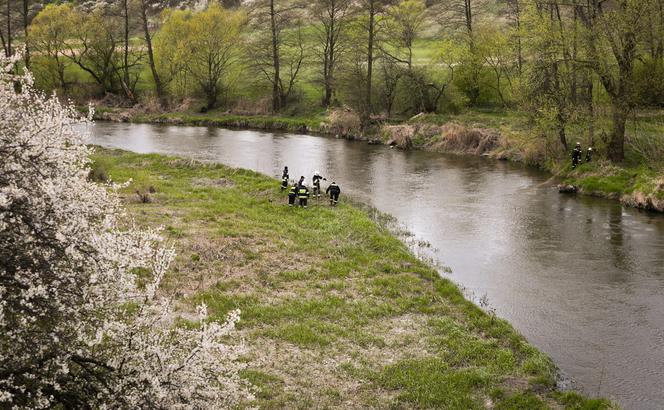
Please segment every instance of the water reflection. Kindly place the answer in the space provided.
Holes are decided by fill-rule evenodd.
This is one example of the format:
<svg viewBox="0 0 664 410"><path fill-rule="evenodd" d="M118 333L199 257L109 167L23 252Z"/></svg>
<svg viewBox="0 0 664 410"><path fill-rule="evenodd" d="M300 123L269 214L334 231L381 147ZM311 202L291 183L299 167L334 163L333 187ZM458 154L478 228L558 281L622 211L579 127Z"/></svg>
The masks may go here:
<svg viewBox="0 0 664 410"><path fill-rule="evenodd" d="M194 157L252 169L270 175L279 175L284 165L288 165L294 178L303 174L309 181L315 169L337 181L345 193L350 193L395 216L415 234L433 245L435 257L453 269L451 278L479 296L486 294L499 315L509 320L532 342L547 352L564 371L573 377L586 392L616 398L626 408L664 408L664 296L664 217L623 209L615 202L561 195L546 186L547 175L512 164L475 158L454 157L420 152L407 152L328 138L192 127L175 127L102 123L95 127L92 142L142 152L158 152Z"/></svg>

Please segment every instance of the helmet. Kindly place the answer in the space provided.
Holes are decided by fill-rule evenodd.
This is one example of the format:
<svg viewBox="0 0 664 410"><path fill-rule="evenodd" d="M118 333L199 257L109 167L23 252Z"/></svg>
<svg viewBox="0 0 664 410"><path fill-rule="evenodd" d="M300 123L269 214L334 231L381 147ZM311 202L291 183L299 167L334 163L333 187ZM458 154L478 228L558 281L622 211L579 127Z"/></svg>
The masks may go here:
<svg viewBox="0 0 664 410"><path fill-rule="evenodd" d="M320 174L320 172L319 171L315 171L314 174L315 176L319 176Z"/></svg>
<svg viewBox="0 0 664 410"><path fill-rule="evenodd" d="M581 146L580 142L578 142L577 141L576 146Z"/></svg>
<svg viewBox="0 0 664 410"><path fill-rule="evenodd" d="M592 151L592 147L590 147L589 146L588 151Z"/></svg>

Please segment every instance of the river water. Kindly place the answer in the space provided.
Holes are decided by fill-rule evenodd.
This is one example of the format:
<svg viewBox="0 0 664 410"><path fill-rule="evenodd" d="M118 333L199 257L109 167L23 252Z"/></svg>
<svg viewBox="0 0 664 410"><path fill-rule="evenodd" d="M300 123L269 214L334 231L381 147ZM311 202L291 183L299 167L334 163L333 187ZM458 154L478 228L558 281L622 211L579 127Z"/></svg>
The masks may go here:
<svg viewBox="0 0 664 410"><path fill-rule="evenodd" d="M392 215L412 233L431 244L434 258L452 269L452 273L440 273L464 287L469 294L484 298L500 317L507 319L530 341L549 355L580 391L613 399L628 409L664 409L664 216L624 208L615 201L561 195L547 183L548 175L518 165L481 158L404 151L362 143L315 136L229 130L216 128L102 123L95 124L90 143L145 153L167 153L251 169L273 176L280 175L284 165L288 165L292 179L304 175L310 183L314 170L341 185L343 195L348 193Z"/></svg>

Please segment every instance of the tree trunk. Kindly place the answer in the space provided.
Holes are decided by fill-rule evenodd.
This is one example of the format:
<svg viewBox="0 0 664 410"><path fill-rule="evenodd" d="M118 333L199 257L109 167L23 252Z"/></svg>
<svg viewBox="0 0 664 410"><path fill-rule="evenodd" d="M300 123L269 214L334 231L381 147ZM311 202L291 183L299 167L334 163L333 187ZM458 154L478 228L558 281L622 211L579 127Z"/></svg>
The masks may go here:
<svg viewBox="0 0 664 410"><path fill-rule="evenodd" d="M124 22L124 40L123 61L124 65L123 70L123 88L125 91L126 97L131 100L135 100L133 94L130 88L129 67L129 19L128 0L123 0Z"/></svg>
<svg viewBox="0 0 664 410"><path fill-rule="evenodd" d="M213 109L216 105L217 99L217 92L216 87L211 87L207 92L207 109L209 110Z"/></svg>
<svg viewBox="0 0 664 410"><path fill-rule="evenodd" d="M11 0L7 0L6 11L6 25L7 29L6 48L5 52L7 57L11 56L13 54L11 42L12 42L11 22L11 10L10 6L11 4Z"/></svg>
<svg viewBox="0 0 664 410"><path fill-rule="evenodd" d="M145 0L141 0L141 15L143 28L148 54L148 60L155 86L156 91L160 106L164 109L167 105L167 103L165 94L161 80L157 71L155 62L151 36L149 30Z"/></svg>
<svg viewBox="0 0 664 410"><path fill-rule="evenodd" d="M274 0L270 0L270 13L271 33L272 53L273 63L272 98L273 112L276 113L282 108L282 97L280 87L280 62L277 27L275 7L274 6Z"/></svg>
<svg viewBox="0 0 664 410"><path fill-rule="evenodd" d="M372 79L373 59L373 55L375 23L375 0L369 0L369 19L368 36L367 69L367 75L365 105L362 115L362 128L366 128L368 125L371 112L372 100L371 96L372 92Z"/></svg>
<svg viewBox="0 0 664 410"><path fill-rule="evenodd" d="M29 14L29 0L23 0L23 23L25 43L24 59L26 67L29 67L30 63L30 57L28 45L28 37L29 17L28 12Z"/></svg>
<svg viewBox="0 0 664 410"><path fill-rule="evenodd" d="M471 0L464 0L464 16L466 27L467 30L469 34L472 33L473 29L473 25L472 6Z"/></svg>
<svg viewBox="0 0 664 410"><path fill-rule="evenodd" d="M520 7L519 0L515 0L515 15L517 31L517 63L519 76L522 76L523 66L522 44L521 35L521 27L520 14L521 12Z"/></svg>
<svg viewBox="0 0 664 410"><path fill-rule="evenodd" d="M330 21L326 35L326 44L324 54L324 95L322 105L325 107L329 107L332 98L333 90L332 86L335 51L334 49L335 45L335 15L336 11L334 1L330 7L331 7L329 15Z"/></svg>
<svg viewBox="0 0 664 410"><path fill-rule="evenodd" d="M586 84L586 100L588 115L588 129L589 145L591 146L595 145L594 143L595 125L594 112L593 89L593 83L592 76L586 72L585 78Z"/></svg>
<svg viewBox="0 0 664 410"><path fill-rule="evenodd" d="M614 100L612 103L612 110L613 130L609 141L607 154L609 159L614 162L622 162L624 159L624 153L625 133L626 123L629 111L629 108L622 101L618 100L619 101Z"/></svg>

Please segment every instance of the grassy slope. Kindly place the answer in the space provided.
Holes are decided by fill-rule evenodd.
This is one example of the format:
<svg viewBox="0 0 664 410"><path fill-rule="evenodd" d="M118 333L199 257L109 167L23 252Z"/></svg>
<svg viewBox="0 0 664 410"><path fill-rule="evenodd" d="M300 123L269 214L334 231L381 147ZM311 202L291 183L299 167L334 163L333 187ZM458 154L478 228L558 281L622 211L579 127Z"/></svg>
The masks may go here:
<svg viewBox="0 0 664 410"><path fill-rule="evenodd" d="M198 301L207 303L213 316L220 319L232 308L243 309L239 332L249 345L248 368L242 375L257 386L259 406L267 408L356 407L485 408L606 408L604 401L587 401L572 393L555 393L553 364L545 356L526 342L508 323L488 315L463 298L457 287L419 260L385 226L387 218L372 219L367 212L344 202L337 208L317 204L306 210L287 207L276 181L252 172L157 155L143 155L101 149L94 157L97 168L106 169L115 181L135 180L131 187L122 192L131 215L141 224L166 226L165 233L179 253L165 287L177 296L184 319ZM156 190L151 204L140 203L133 190L145 190L152 185Z"/></svg>

